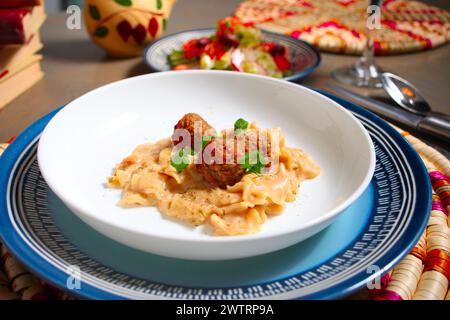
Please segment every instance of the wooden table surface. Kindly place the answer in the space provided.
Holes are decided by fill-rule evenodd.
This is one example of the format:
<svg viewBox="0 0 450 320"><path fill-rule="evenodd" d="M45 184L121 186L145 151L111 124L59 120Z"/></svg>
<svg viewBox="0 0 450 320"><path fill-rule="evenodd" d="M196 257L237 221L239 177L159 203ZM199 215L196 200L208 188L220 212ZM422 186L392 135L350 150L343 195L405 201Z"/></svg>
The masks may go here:
<svg viewBox="0 0 450 320"><path fill-rule="evenodd" d="M66 13L61 13L49 16L41 31L41 35L44 45L42 52L44 56L42 65L45 73L44 79L0 111L0 142L18 134L36 120L56 108L99 86L124 78L144 74L149 72L141 57L123 60L109 58L102 50L89 40L84 25L81 30L66 29ZM435 110L450 114L450 44L430 51L401 55L376 58L380 66L407 79L419 88ZM179 0L174 9L169 21L167 33L196 28L214 26L218 19L231 13L240 0ZM330 77L331 71L341 66L353 63L357 57L331 54L323 54L321 66L313 73L298 83L326 90L325 84L333 81ZM448 148L443 142L426 136L420 135L423 140L430 143L448 156L450 155ZM380 97L385 96L383 90L358 90L363 94ZM427 1L450 10L450 1L442 0L440 1ZM366 298L368 294L364 290L349 298Z"/></svg>

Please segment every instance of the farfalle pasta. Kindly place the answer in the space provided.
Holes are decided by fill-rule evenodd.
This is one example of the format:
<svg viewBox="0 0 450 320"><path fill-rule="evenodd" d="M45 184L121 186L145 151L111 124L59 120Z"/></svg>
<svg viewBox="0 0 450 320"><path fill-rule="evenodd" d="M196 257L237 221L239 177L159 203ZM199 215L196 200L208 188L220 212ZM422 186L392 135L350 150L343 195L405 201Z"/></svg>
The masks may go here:
<svg viewBox="0 0 450 320"><path fill-rule="evenodd" d="M297 192L301 182L307 179L312 179L319 174L320 169L308 155L300 149L287 147L281 130L272 128L269 133L275 130L280 139L278 144L273 144L270 152L272 158L277 159L276 166L274 163L263 173L246 172L240 180L234 184L223 187L216 186L205 180L193 162L189 164L180 172L170 163L174 152L174 144L171 138L167 138L154 143L148 143L140 145L115 168L113 175L108 178L108 187L124 189L118 205L125 207L142 206L155 206L164 214L195 226L206 224L211 224L215 234L224 236L252 234L259 232L269 216L281 214L287 203L295 201ZM255 125L250 125L252 129L258 130Z"/></svg>

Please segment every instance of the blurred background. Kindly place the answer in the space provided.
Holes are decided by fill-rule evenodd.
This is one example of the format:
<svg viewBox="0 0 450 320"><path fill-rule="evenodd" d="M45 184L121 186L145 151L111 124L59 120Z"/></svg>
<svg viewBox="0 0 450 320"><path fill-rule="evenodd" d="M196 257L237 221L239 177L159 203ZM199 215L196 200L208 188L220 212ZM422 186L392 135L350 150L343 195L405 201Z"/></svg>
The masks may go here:
<svg viewBox="0 0 450 320"><path fill-rule="evenodd" d="M47 0L45 3L46 11L49 13L56 12L61 10L65 10L69 5L77 5L81 6L83 2L83 0ZM450 0L421 0L421 2L423 2L440 7L448 7ZM185 0L177 0L180 1L187 1ZM209 0L204 0L207 1ZM222 0L225 1L227 0Z"/></svg>
<svg viewBox="0 0 450 320"><path fill-rule="evenodd" d="M51 0L45 2L46 11L50 13L52 12L56 12L62 10L66 8L70 5L77 5L81 6L83 2L83 0Z"/></svg>

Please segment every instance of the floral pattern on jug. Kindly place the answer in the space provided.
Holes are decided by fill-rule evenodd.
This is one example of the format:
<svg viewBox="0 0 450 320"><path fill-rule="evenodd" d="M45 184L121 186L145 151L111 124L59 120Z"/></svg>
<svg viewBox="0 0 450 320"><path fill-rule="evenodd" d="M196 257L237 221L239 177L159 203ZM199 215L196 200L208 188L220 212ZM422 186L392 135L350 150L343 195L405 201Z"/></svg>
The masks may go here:
<svg viewBox="0 0 450 320"><path fill-rule="evenodd" d="M166 28L169 15L176 0L86 0L84 7L84 13L86 25L89 33L94 42L107 51L111 56L118 57L131 57L141 55L143 50L148 43L160 37L164 32Z"/></svg>

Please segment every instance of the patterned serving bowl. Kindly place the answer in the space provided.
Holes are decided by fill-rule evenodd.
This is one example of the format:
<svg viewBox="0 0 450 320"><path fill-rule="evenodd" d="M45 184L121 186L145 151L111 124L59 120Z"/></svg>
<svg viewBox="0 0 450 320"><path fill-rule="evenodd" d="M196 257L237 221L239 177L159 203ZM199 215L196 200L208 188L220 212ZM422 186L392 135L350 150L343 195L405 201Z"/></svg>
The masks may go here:
<svg viewBox="0 0 450 320"><path fill-rule="evenodd" d="M318 67L321 61L321 56L319 51L306 42L284 35L263 31L264 41L274 42L288 48L289 60L291 62L293 74L283 79L291 81L300 79L308 75ZM168 35L149 45L144 52L144 62L154 71L168 71L171 69L167 59L168 55L174 50L180 49L185 42L194 38L209 37L217 31L213 28L202 29L190 30Z"/></svg>

